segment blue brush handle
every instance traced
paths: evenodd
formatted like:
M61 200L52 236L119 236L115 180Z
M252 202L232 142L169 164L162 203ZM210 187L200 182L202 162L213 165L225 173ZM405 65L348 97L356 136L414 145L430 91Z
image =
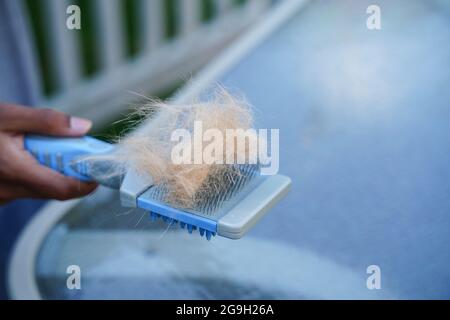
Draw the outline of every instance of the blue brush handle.
M87 170L84 161L77 162L80 156L100 154L111 152L114 148L112 144L87 136L76 138L66 138L31 135L26 135L24 141L24 146L41 164L57 171L65 175L87 182L93 180L86 174ZM78 170L73 170L72 166L75 162Z

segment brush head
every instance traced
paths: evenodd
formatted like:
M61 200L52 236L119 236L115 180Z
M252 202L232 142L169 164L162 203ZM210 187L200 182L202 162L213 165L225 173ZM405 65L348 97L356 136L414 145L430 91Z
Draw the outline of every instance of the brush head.
M253 161L261 142L253 125L252 107L242 98L232 95L221 87L203 103L200 98L184 104L177 105L150 99L147 104L138 109L138 113L148 118L148 123L118 142L113 159L123 164L127 171L120 186L121 204L125 206L139 207L150 211L153 218L163 217L172 224L179 221L191 231L198 227L201 234L215 234L221 224L226 235L235 238L248 228L249 223L263 211L264 205L273 195L269 189L253 197L259 201L252 202L252 205L237 213L236 209L268 179L260 175L259 165L255 164L229 165L225 164L230 158L237 162L244 158ZM203 156L205 151L214 152L213 161L198 161L198 155ZM229 214L234 210L232 219ZM242 146L239 141L246 142Z
M212 171L206 178L201 186L194 195L190 207L177 206L167 201L172 195L166 185L153 183L152 179L138 174L132 168L128 168L126 175L113 175L114 170L105 176L105 172L109 173L111 162L96 161L92 163L79 164L75 166L76 170L88 175L104 185L116 188L120 185L121 201L124 206L137 207L150 211L150 219L155 220L160 218L171 225L179 224L181 228L186 228L190 234L198 229L200 235L209 239L216 234L233 239L239 239L277 202L286 194L289 189L291 182L289 178L280 175L270 176L261 176L260 171L260 166L251 164L221 166Z
M170 206L163 202L165 191L161 188L153 186L138 198L138 207L151 211L150 216L153 219L161 218L167 222L174 225L179 222L181 228L186 228L190 233L198 229L201 236L205 236L208 240L216 234L232 239L239 239L259 221L269 209L284 197L290 189L291 180L283 175L263 176L259 174L259 169L253 166L238 166L235 173L237 178L230 180L230 187L223 193L218 193L204 202L199 202L194 209L181 209Z
M234 208L248 196L265 178L261 176L259 166L246 164L247 165L231 165L208 176L201 188L197 191L192 202L192 207L188 208L177 207L172 205L167 205L167 198L170 194L164 185L155 185L149 188L138 200L138 206L151 211L150 218L154 220L161 218L172 225L179 223L181 228L186 228L190 234L198 229L200 235L205 236L208 240L218 232L218 227L220 220L227 216L228 212Z

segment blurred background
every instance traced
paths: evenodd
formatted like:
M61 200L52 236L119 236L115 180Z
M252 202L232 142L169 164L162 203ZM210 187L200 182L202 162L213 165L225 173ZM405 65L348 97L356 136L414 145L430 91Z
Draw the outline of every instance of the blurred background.
M246 29L277 1L267 0L27 0L23 9L27 15L37 56L38 88L42 105L49 105L69 113L93 119L95 124L95 134L110 138L123 131L123 124L110 126L113 121L122 118L132 104L142 102L141 94L167 98L202 66L218 53ZM65 26L67 15L66 10L69 5L78 5L82 15L82 30L68 30Z
M302 298L325 299L450 299L450 151L450 2L446 0L283 0L275 1L177 0L32 0L28 1L0 0L0 7L6 5L14 30L0 37L1 55L7 43L16 44L8 60L0 56L1 73L21 77L29 86L14 95L0 87L0 96L23 104L49 106L74 114L94 119L94 135L110 139L127 128L127 123L114 123L127 115L130 107L143 101L139 95L185 98L206 92L217 81L244 94L256 108L258 128L280 128L280 172L293 180L292 190L242 240L234 241L218 237L209 243L198 235L149 221L146 211L121 209L116 192L101 188L93 195L81 200L48 203L24 201L0 208L2 297L6 297L6 280L14 298L79 299L101 298L176 299ZM65 26L67 4L78 3L82 13L82 30L69 32ZM66 287L67 265L79 265L82 271L82 290L70 290ZM367 288L367 266L378 265L381 271L381 290ZM367 29L368 7L375 4L381 8L381 30ZM15 57L27 63L16 63L19 73L8 70ZM13 262L6 278L7 258L12 251ZM34 220L29 218L41 207Z

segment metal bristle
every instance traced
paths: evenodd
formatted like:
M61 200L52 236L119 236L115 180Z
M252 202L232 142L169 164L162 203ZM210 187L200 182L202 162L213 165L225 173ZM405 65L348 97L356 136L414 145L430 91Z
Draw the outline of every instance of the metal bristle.
M225 203L238 194L255 176L259 174L259 165L254 165L246 164L244 165L233 165L226 170L220 172L213 176L210 176L205 183L205 187L200 190L198 194L207 194L207 197L201 196L199 197L194 209L203 215L208 216L213 216L222 206Z

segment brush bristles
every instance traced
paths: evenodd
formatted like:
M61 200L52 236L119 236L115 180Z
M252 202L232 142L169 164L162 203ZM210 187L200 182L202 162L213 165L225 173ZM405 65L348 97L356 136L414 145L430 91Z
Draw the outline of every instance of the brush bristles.
M194 195L192 203L189 207L175 205L175 207L192 212L199 215L213 219L218 219L222 208L229 202L251 182L253 178L259 175L259 165L232 165L226 170L215 169L219 171L209 175L197 192ZM146 197L158 202L170 203L170 198L172 195L168 186L163 183L152 188L146 193Z

